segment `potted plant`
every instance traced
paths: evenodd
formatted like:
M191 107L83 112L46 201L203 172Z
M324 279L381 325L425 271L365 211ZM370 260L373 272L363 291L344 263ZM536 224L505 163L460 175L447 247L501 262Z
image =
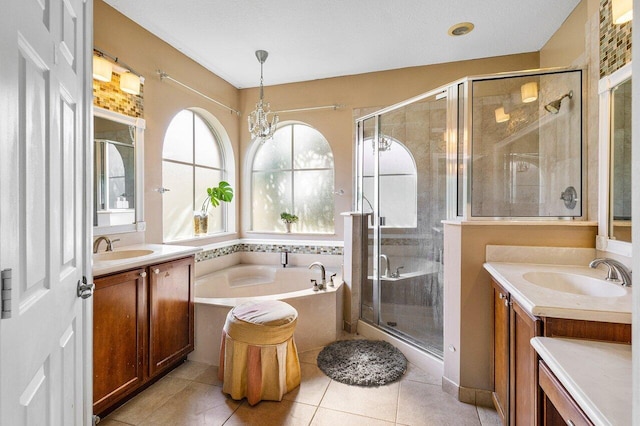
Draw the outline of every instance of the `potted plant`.
M281 220L285 223L286 228L286 232L289 233L291 232L291 225L292 223L296 223L298 220L298 216L284 212L282 212L280 216Z
M207 195L202 204L200 211L194 211L194 232L196 236L205 235L208 233L208 210L210 205L214 207L219 206L221 202L230 202L233 198L233 190L229 183L225 181L220 181L217 187L207 188Z

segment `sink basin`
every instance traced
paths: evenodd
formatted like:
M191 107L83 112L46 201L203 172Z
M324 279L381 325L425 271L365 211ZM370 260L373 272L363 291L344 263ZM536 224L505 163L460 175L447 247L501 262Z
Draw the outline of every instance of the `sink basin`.
M539 271L524 273L522 278L535 285L557 291L574 294L601 297L617 297L624 296L627 292L626 288L619 284L608 282L604 280L588 276L563 272L556 272Z
M93 254L93 261L105 261L120 260L134 258L143 256L148 255L154 252L153 250L143 249L138 250L122 250L118 251L104 252Z

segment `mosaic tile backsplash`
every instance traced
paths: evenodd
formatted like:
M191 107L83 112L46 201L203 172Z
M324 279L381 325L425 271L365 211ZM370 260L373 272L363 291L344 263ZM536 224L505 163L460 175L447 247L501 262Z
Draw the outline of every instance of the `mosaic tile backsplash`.
M93 102L95 106L99 107L131 117L142 118L144 114L143 97L145 85L141 84L140 95L132 95L121 91L119 87L120 83L120 76L116 73L112 73L112 78L110 82L103 82L93 79Z
M619 69L631 61L632 57L632 21L621 25L614 25L612 21L611 0L600 0L599 44L600 48L600 78L607 76Z
M343 255L343 246L337 246L302 245L286 244L259 244L237 243L227 246L203 251L196 254L195 259L196 262L204 261L239 252L274 253L278 253L286 251L292 254L307 254L330 255Z

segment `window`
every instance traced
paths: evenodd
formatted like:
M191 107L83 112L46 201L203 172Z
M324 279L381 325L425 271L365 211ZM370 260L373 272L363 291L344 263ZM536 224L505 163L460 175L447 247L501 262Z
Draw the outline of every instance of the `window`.
M300 233L334 233L334 164L333 155L329 144L322 134L308 125L300 124L287 124L279 128L271 139L262 143L256 142L251 170L252 220L252 231L285 232L285 226L280 219L280 213L287 212L296 215L300 219L293 226L293 231Z
M172 120L165 135L163 146L163 187L170 191L163 193L163 231L164 241L173 241L194 238L194 212L199 211L206 197L206 188L218 185L221 180L228 181L235 190L232 152L228 136L218 121L206 111L186 109L178 113ZM208 235L233 230L233 202L223 203L217 208L209 208L208 225Z

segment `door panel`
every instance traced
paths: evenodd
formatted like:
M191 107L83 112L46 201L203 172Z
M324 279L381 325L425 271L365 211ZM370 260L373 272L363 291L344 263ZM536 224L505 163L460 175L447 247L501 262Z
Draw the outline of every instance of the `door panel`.
M84 391L85 305L76 295L76 287L88 262L84 205L85 180L83 139L89 134L86 118L89 109L90 89L88 78L91 34L85 23L92 14L91 4L80 0L28 0L4 4L0 20L0 54L8 60L0 61L0 84L3 94L0 98L0 141L0 262L0 269L12 269L12 316L0 321L0 425L70 425L87 423L90 415L82 410L90 403Z

